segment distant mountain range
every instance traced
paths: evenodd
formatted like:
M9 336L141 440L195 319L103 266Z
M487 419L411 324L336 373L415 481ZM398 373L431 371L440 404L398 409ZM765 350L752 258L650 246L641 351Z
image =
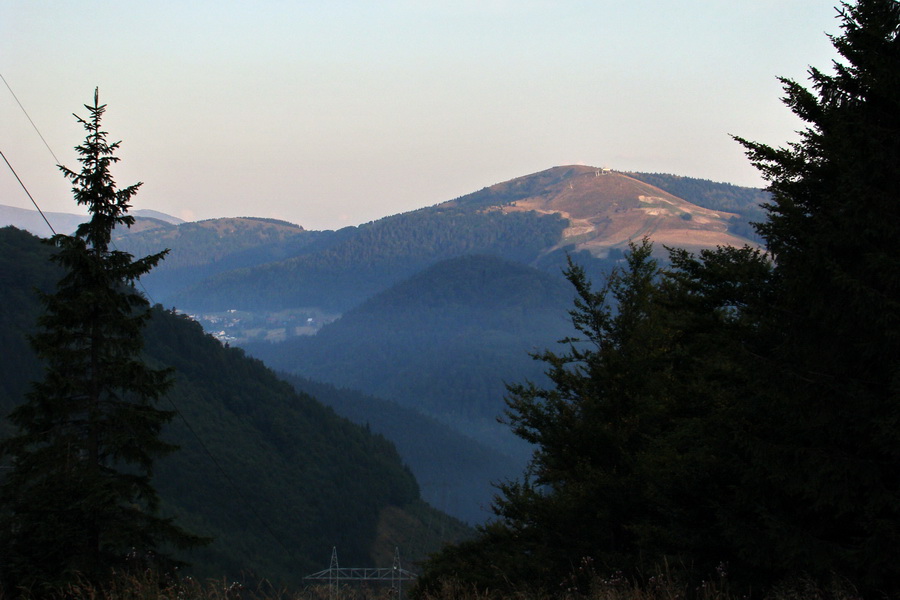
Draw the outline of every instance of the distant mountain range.
M269 310L310 306L339 313L439 260L472 253L492 254L555 272L565 252L576 252L589 261L620 257L628 242L648 236L659 244L694 249L756 242L749 221L762 218L761 204L768 199L763 190L670 175L619 172L578 165L554 168L501 183L434 206L335 231L309 231L290 223L271 219L229 218L187 223L155 211L134 211L138 224L118 234L116 241L121 248L140 255L171 247L171 255L144 283L156 300L192 311L236 309ZM43 236L49 232L41 217L34 211L0 206L0 224L12 225ZM58 231L69 232L85 217L52 212L47 215Z
M42 215L36 210L24 209L0 204L0 226L11 226L24 230L41 237L49 237L53 232L67 234L73 233L79 224L85 221L85 215L56 212L46 212ZM148 224L153 221L175 225L182 224L184 220L153 210L133 210L131 215L145 219Z
M664 245L692 249L757 243L750 221L761 221L767 194L762 190L664 174L628 173L583 166L563 166L503 182L446 202L337 231L309 231L288 222L247 217L177 224L159 214L140 216L132 229L117 232L116 246L140 256L167 247L173 251L142 283L153 300L198 315L217 312L216 331L292 377L300 390L323 381L347 393L357 390L372 400L333 401L333 408L361 423L382 423L380 412L413 411L450 429L442 448L430 447L426 438L400 440L398 430L381 427L377 430L394 439L418 479L426 500L472 523L483 519L493 491L489 481L518 475L529 451L496 421L503 411L504 382L541 379L540 365L528 356L572 333L567 318L572 296L560 274L570 256L598 282L622 260L629 243L649 236L662 255ZM312 337L297 335L318 329L304 325L323 315L341 316ZM468 443L479 464L448 469ZM466 489L464 499L447 500L447 489Z
M448 202L334 232L309 232L295 239L262 243L258 266L249 265L247 251L217 260L218 273L208 277L166 282L165 293L172 303L188 310L213 309L277 310L305 305L339 313L440 260L468 254L491 254L556 273L566 253L578 253L586 263L620 258L629 241L647 236L661 244L692 248L753 243L747 221L759 214L759 203L765 200L765 192L721 184L687 185L683 178L621 173L580 166L556 168L498 184ZM691 193L691 198L682 198L658 186L664 185ZM154 235L153 230L138 234L145 245ZM162 237L152 240L157 248L164 245ZM124 247L129 247L131 236L123 236ZM289 256L278 259L279 251Z

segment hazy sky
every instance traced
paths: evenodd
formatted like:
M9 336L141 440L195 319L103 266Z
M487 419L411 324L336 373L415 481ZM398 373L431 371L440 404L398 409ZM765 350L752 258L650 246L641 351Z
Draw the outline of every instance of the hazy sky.
M826 34L840 32L833 0L468 0L190 1L0 0L0 71L60 161L78 170L73 149L84 137L71 113L83 115L96 85L108 109L105 128L123 143L114 173L119 185L145 181L134 207L160 210L189 220L227 216L279 217L312 229L340 228L448 200L492 184L559 165L579 163L616 169L679 174L745 185L762 185L730 133L782 146L802 126L782 103L778 75L805 81L809 65L828 69L835 54ZM67 183L56 170L54 160L8 90L0 83L0 147L44 211L76 212ZM32 205L5 164L0 161L0 203L29 209Z

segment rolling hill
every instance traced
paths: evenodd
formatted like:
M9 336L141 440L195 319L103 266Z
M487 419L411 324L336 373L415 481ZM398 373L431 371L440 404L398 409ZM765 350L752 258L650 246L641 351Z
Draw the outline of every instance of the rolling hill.
M41 237L49 237L52 233L43 217L36 210L24 209L0 204L0 226L11 226L24 230ZM85 215L56 212L45 212L44 216L58 233L72 233L79 224L85 220ZM144 223L139 228L153 223L177 225L184 222L183 220L157 211L144 209L131 211L131 214Z
M527 453L496 420L503 410L504 382L543 377L539 366L527 354L551 346L569 332L566 314L572 299L559 273L570 255L598 282L621 259L629 241L647 236L658 243L696 249L717 245L754 243L749 220L761 218L760 203L768 199L764 191L672 175L618 172L583 166L562 166L503 182L443 203L337 231L308 231L296 225L271 219L215 219L193 223L171 223L148 214L129 230L117 232L117 247L141 255L169 246L173 252L143 283L152 300L195 313L237 310L244 327L258 327L268 339L288 338L282 343L243 343L248 350L281 371L396 403L391 407L358 400L333 405L360 423L378 421L377 411L405 410L408 418L438 419L456 438L433 464L450 464L462 440L474 438L493 458L485 455L486 470L460 468L453 477L435 477L419 457L421 450L390 428L376 430L393 439L420 479L427 499L441 503L441 489L457 488L464 477L482 478L466 505L445 506L463 519L476 520L493 493L485 474L516 474ZM344 314L313 337L289 335L314 331L315 327L286 326L283 315L328 316L323 322Z

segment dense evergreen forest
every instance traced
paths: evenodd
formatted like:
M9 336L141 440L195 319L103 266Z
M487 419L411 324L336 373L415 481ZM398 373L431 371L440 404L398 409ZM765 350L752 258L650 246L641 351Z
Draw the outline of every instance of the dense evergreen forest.
M513 476L522 470L523 459L515 459L434 418L408 406L352 390L281 372L281 377L300 391L307 393L333 409L338 414L391 440L420 485L422 496L430 505L471 524L482 523L490 516L490 506L496 491L492 484Z
M391 542L380 538L386 529L400 528L404 555L411 560L437 548L442 541L466 531L459 523L435 511L420 501L417 482L386 439L335 415L333 411L277 378L267 367L235 348L225 348L192 321L156 307L147 327L145 355L149 365L175 368L175 383L165 400L165 408L179 411L164 436L182 449L157 463L154 482L163 500L162 510L195 532L215 538L213 543L186 556L196 575L251 580L265 577L277 583L300 585L302 576L326 567L332 546L338 547L345 562L388 565L394 549ZM60 273L47 261L51 249L30 234L11 228L0 229L0 302L6 308L0 315L0 337L7 357L0 366L0 409L5 414L20 403L30 382L38 379L42 371L25 339L33 329L40 308L33 289L52 289ZM392 507L405 511L404 526L391 522ZM5 419L0 428L5 437L11 430Z

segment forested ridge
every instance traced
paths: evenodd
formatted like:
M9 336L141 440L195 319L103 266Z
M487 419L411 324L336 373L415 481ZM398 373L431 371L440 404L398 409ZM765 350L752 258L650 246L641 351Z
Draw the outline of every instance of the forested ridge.
M191 266L196 267L207 263L218 262L226 256L265 246L290 243L307 245L314 236L295 225L281 221L251 218L232 218L183 223L176 225L153 220L153 226L115 232L114 239L136 255L141 255L155 248L174 246L179 250L166 258L172 262L166 268L171 269Z
M332 546L338 546L346 560L365 565L386 553L378 542L379 524L388 506L405 510L417 524L404 532L409 560L441 544L440 536L425 526L439 524L447 536L459 535L465 528L421 503L417 483L389 441L339 417L308 395L299 393L259 362L205 334L196 322L156 307L147 327L145 353L149 365L175 368L175 382L162 407L180 412L165 432L165 437L182 448L156 465L154 481L163 500L162 511L198 533L215 538L213 544L185 555L197 575L252 580L257 577L298 586L303 575L325 568ZM39 308L33 288L51 289L59 273L48 263L49 248L32 235L10 228L0 229L0 300L4 307L0 330L7 358L0 366L0 409L5 414L20 402L30 382L40 377L41 368L24 337L33 330ZM3 433L11 431L3 420Z
M335 231L309 231L279 220L243 217L174 224L151 218L138 218L135 227L114 232L117 246L138 256L159 247L172 248L168 258L144 278L144 285L154 298L164 304L196 311L219 311L231 308L269 311L301 307L318 307L329 312L342 312L387 287L440 260L469 253L494 254L557 274L566 261L561 253L562 231L571 224L559 215L509 210L520 199L552 199L568 187L564 183L601 170L580 166L557 167L505 182L426 208ZM763 215L759 203L769 198L765 191L673 175L627 172L628 177L645 182L702 207L736 213L727 226L732 234L757 239L749 223ZM593 198L598 212L616 199L599 194ZM612 253L621 259L621 248L614 247Z
M369 380L381 386L376 389L366 386L374 393L415 407L421 411L439 413L450 411L462 415L495 418L499 407L496 401L503 393L501 374L521 371L521 364L538 366L526 356L534 345L559 339L568 331L564 307L571 295L562 280L516 263L489 256L467 256L444 261L377 295L345 314L340 320L325 326L316 336L299 338L276 345L255 344L247 348L271 362L272 367L357 389Z
M307 231L283 222L261 219L222 219L174 225L164 223L117 232L117 243L124 249L137 254L155 247L172 247L171 258L147 276L146 285L161 302L195 311L219 311L231 308L272 311L290 308L314 306L339 313L439 260L472 253L493 254L556 274L566 262L561 252L562 232L570 223L557 213L545 214L507 209L521 199L552 199L568 187L564 183L595 171L587 167L557 167L492 186L440 204L335 231ZM738 235L753 235L748 221L761 213L757 203L766 197L762 191L672 175L628 174L633 178L655 185L705 207L736 213L727 227ZM593 198L597 212L616 200L601 193Z
M476 212L446 208L414 211L362 225L346 239L313 253L304 253L294 258L229 273L212 278L172 299L176 305L201 305L206 308L225 309L238 305L245 308L272 309L300 306L325 306L338 310L345 310L436 261L465 254L486 253L522 261L533 260L548 246L556 242L565 223L558 216L527 213L506 216L498 212Z
M657 173L629 172L630 176L650 184L694 204L706 208L742 214L757 222L765 217L763 205L771 200L771 194L767 190L696 178Z
M114 239L117 245L132 254L141 255L156 248L166 247L172 249L165 262L143 279L146 289L152 290L154 297L164 298L183 287L186 281L194 282L228 271L280 260L313 250L325 242L341 238L333 232L311 232L289 223L272 219L242 218L219 219L175 224L139 218L135 229L116 230Z

